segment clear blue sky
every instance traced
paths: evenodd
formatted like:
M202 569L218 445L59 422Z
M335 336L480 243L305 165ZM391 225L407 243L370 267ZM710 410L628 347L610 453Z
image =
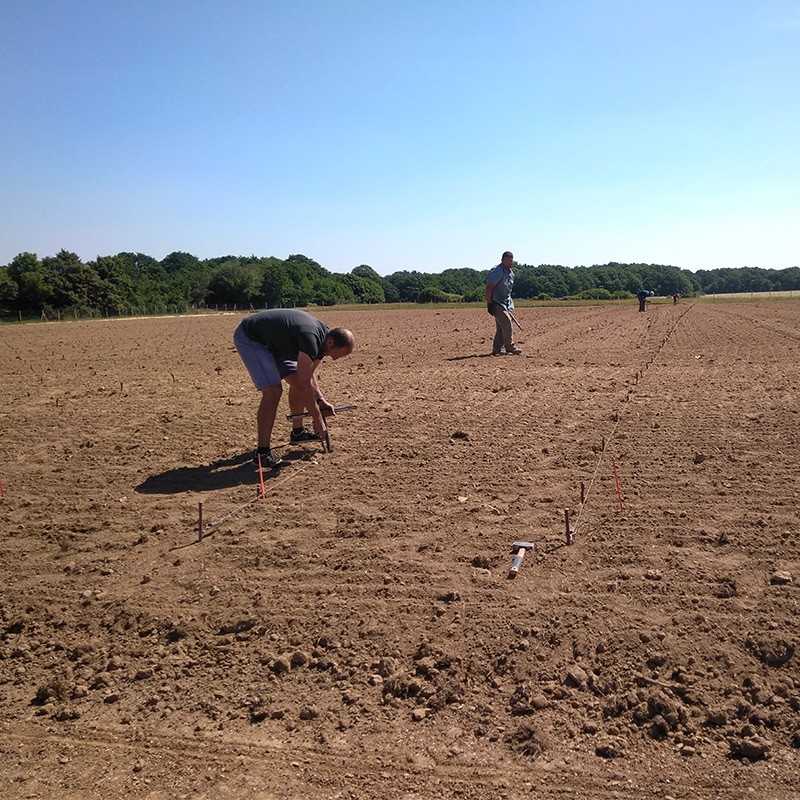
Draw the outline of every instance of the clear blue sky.
M143 252L158 259L177 249L199 256L305 254L337 273L366 262L383 275L402 269L436 272L449 267L489 268L507 248L523 263L574 266L616 261L669 264L688 269L752 266L780 269L800 264L800 2L791 0L0 0L0 265L24 250L50 256L64 248L86 260L123 251Z

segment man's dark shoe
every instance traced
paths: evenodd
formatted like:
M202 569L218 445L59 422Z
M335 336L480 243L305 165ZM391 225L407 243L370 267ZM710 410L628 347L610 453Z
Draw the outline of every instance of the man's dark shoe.
M290 440L291 443L321 441L319 436L318 436L312 431L303 428L301 429L292 429Z
M285 460L274 454L268 449L256 449L253 458L253 465L258 469L260 459L261 469L279 469L291 465L290 461Z

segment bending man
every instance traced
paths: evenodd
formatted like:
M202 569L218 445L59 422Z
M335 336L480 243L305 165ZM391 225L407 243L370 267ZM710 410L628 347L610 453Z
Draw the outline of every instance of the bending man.
M334 406L325 400L314 373L322 358L329 356L334 360L349 355L354 347L354 335L346 328L332 329L306 312L288 309L273 309L256 313L244 318L234 333L234 344L257 390L261 391L261 399L257 413L257 449L254 455L254 464L260 459L264 468L280 468L291 464L271 452L271 436L282 391L282 380L289 385L289 407L292 414L310 413L314 432L305 430L302 417L295 417L290 442L318 441L324 434L323 415L335 415Z

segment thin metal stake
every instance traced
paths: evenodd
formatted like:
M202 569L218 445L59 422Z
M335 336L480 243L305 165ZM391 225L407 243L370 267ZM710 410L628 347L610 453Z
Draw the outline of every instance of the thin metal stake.
M203 535L203 505L202 501L198 503L198 541L202 541Z

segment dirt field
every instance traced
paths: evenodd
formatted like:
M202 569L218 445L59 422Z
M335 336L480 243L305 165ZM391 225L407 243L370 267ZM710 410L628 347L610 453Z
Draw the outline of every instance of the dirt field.
M268 475L263 501L251 463L257 398L231 344L235 315L0 327L0 586L0 797L11 798L255 798L430 800L445 798L797 798L800 754L799 600L800 301L654 305L643 315L635 307L521 308L523 356L488 357L494 323L483 310L319 312L325 322L352 327L359 347L349 359L323 363L319 376L329 400L359 406L331 421L333 453L284 446L280 453L296 462L279 476ZM507 579L515 539L535 542L515 581ZM284 399L275 441L289 441ZM206 536L198 542L198 503L202 502ZM564 510L569 511L574 542L568 545Z

